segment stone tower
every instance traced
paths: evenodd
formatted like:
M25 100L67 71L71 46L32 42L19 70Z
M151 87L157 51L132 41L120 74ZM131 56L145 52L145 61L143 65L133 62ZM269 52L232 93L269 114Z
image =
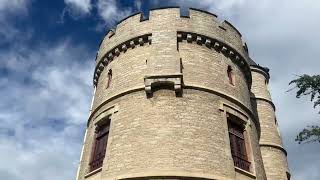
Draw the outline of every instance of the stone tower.
M241 38L240 32L227 21L220 22L215 14L191 8L188 16L180 16L180 8L163 8L150 10L149 18L143 18L142 14L134 14L119 22L114 30L110 30L102 41L97 55L93 81L94 87L94 94L77 176L77 180L171 179L260 180L288 180L290 176L287 164L286 153L283 147L275 116L275 107L271 100L268 88L269 74L267 69L256 64L250 59L247 47Z

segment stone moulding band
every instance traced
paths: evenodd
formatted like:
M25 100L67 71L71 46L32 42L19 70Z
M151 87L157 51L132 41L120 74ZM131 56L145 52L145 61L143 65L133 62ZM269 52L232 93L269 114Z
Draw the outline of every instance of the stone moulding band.
M125 52L129 49L132 49L136 47L142 46L145 44L151 44L152 40L152 34L146 34L139 36L135 37L117 45L114 47L109 51L100 59L99 59L94 71L93 82L94 86L96 86L98 82L100 75L104 69L115 57L119 56L121 52Z
M262 147L269 147L273 148L278 149L284 153L285 155L286 156L287 156L287 152L284 148L284 147L281 146L276 144L264 142L260 142L259 145Z
M204 173L200 173L184 171L170 171L146 170L148 171L140 172L118 175L117 176L108 178L108 180L129 180L148 179L188 179L193 178L191 179L206 180L211 180L215 179L224 180L233 180L233 179L214 174Z
M264 101L268 103L272 106L273 110L276 111L276 108L274 104L271 100L265 99L267 98L257 97L251 96L251 99L257 100Z
M137 86L139 87L135 87L133 88L127 89L109 98L102 102L101 104L94 108L94 109L91 114L90 113L88 120L87 125L88 127L91 120L100 109L100 108L104 106L106 104L110 102L123 96L134 92L143 91L145 90L145 86Z
M218 52L222 52L224 56L228 57L229 58L242 69L246 77L247 82L249 87L251 87L252 79L250 67L247 60L241 54L237 52L237 50L221 40L203 35L191 32L187 32L179 31L177 33L177 41L180 42L186 41L189 43L195 42L199 45L204 45L208 48L216 50Z
M249 116L255 124L257 128L258 128L257 131L260 132L260 129L257 127L260 127L260 125L255 116L250 109L250 108L245 105L239 100L234 97L227 95L221 92L207 87L203 87L196 85L183 85L182 89L191 89L206 92L217 95L230 101L234 103L244 110ZM143 84L142 86L138 86L121 92L107 99L100 104L93 110L88 119L87 125L88 127L90 122L96 114L102 107L108 103L125 95L136 92L141 91L145 91L145 87Z

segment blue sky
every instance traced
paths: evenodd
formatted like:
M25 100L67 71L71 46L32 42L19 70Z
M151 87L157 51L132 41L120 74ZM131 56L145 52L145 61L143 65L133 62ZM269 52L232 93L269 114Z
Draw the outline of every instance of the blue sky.
M155 0L151 1L143 0L139 1L91 0L62 0L58 1L32 0L0 0L0 155L0 179L13 180L32 180L36 179L51 180L64 180L75 179L78 162L92 94L92 78L95 56L99 44L105 33L124 17L141 10L147 15L149 9L164 6L182 6L182 12L186 13L188 7L200 8L216 14L222 19L226 19L233 23L240 31L248 43L250 55L257 63L270 68L271 77L270 88L273 99L277 107L277 116L285 146L288 151L288 161L294 180L320 180L320 144L312 144L298 145L294 140L295 136L304 126L312 124L319 124L319 115L308 98L295 99L294 92L287 93L289 81L297 75L305 73L314 74L319 73L320 21L320 2L313 0L262 0L258 2L254 0L171 0L165 1Z

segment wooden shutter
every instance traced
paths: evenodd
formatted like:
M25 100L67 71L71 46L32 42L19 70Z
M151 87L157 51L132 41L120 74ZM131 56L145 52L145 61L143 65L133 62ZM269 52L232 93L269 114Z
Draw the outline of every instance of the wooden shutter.
M101 167L102 167L104 158L105 156L108 139L109 131L110 124L109 123L97 127L95 135L95 139L93 151L91 160L90 165L90 171L92 171Z
M247 156L245 140L244 135L244 130L241 126L237 124L232 122L232 121L229 116L228 119L228 127L230 143L231 153L234 161L234 165L237 167L238 167L247 171L249 171L250 163L248 160Z

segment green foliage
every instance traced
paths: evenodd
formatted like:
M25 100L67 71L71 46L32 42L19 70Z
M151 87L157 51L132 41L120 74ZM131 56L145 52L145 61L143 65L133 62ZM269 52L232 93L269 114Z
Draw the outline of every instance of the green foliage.
M296 97L299 98L302 96L307 95L311 95L311 101L315 100L314 104L314 108L319 105L320 105L320 75L318 75L310 76L305 74L296 79L291 81L289 84L289 85L293 84L297 85L293 88L297 88L299 89L296 94Z
M320 144L320 127L318 126L308 126L308 127L303 129L297 136L295 140L296 142L297 140L300 145L303 142L307 143L314 142L319 142Z
M291 90L298 88L298 90L296 93L296 97L299 98L302 96L309 95L311 96L311 101L314 101L314 105L313 107L315 108L320 105L320 75L318 75L310 76L305 74L290 82L289 85L293 84L297 85ZM299 144L303 142L307 143L312 142L319 142L320 144L320 127L318 126L307 126L307 128L304 128L297 136L295 140L296 142L297 140Z

